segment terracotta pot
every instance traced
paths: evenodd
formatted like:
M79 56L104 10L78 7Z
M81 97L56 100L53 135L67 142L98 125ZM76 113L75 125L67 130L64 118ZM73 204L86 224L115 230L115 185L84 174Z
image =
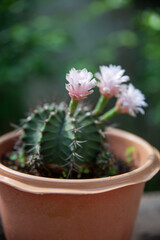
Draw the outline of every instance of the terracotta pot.
M45 240L82 240L123 240L130 239L138 208L139 203L145 182L151 178L158 172L160 165L160 157L158 151L142 139L134 135L121 130L108 128L107 133L107 140L111 149L112 149L117 157L124 158L125 149L129 146L135 146L135 151L134 156L137 165L137 169L131 172L116 176L96 179L82 180L74 180L52 179L42 177L38 177L25 174L12 170L0 164L0 204L1 216L5 233L8 240ZM13 132L0 137L0 156L11 148L19 133Z

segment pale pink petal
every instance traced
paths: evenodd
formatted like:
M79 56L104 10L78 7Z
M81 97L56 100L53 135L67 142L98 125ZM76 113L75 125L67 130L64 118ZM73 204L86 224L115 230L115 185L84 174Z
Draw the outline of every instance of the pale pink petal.
M87 71L87 69L77 70L74 68L72 68L69 73L70 74L66 74L66 80L70 83L66 84L66 89L68 90L70 97L77 101L79 101L85 98L90 94L93 92L92 88L96 86L96 82L97 83L95 79L92 79L93 75L92 73Z
M108 66L100 66L100 73L96 73L95 75L100 82L99 81L98 86L102 95L107 98L111 98L114 96L116 96L119 90L122 83L129 81L129 76L123 75L125 71L125 70L122 69L121 66L116 66L111 64Z
M131 84L122 86L121 90L117 96L118 96L118 101L117 99L116 105L117 111L120 113L126 113L130 114L130 115L135 117L138 112L139 112L142 114L144 114L144 109L141 107L146 107L147 105L147 103L145 101L145 97L141 92L140 90L133 88L135 87Z

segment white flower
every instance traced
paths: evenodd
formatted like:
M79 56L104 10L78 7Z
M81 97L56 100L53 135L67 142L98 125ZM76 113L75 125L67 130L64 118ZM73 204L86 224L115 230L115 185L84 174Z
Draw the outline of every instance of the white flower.
M123 77L125 70L120 67L122 66L117 66L110 64L108 68L108 66L100 66L100 73L96 73L95 75L100 81L98 84L100 91L103 96L107 98L111 98L114 96L116 96L119 90L121 84L125 82L129 81L129 76L125 75Z
M135 117L136 115L136 113L141 112L139 113L144 114L144 111L142 107L146 107L147 105L147 103L145 101L145 97L140 90L135 88L132 84L128 84L130 85L122 85L122 88L118 95L118 99L116 103L116 107L118 112L121 113L126 113L130 114L130 115Z
M93 92L92 88L96 86L97 83L95 79L92 79L93 75L90 71L89 73L86 68L85 68L81 70L77 70L74 68L72 68L69 73L70 74L66 74L66 80L70 83L66 84L66 88L69 92L70 97L75 100L78 101L79 101L87 97L87 95L91 94Z

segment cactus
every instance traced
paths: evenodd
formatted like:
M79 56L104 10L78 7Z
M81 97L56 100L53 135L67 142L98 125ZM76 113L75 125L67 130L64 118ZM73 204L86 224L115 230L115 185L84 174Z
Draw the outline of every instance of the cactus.
M53 165L56 167L58 166L64 171L71 174L71 172L79 169L84 166L89 166L96 162L96 157L102 150L102 144L104 138L102 132L105 126L98 119L85 109L77 109L73 115L71 116L67 107L65 104L60 104L59 106L46 104L44 106L37 109L23 122L22 127L24 132L22 136L23 146L26 155L28 155L30 160L32 160L32 163L36 163L38 159L48 166Z
M23 151L28 160L29 164L36 169L47 171L47 176L70 178L82 178L87 173L89 177L115 175L122 166L116 167L115 160L112 154L103 147L105 141L104 130L105 127L104 122L117 114L127 113L133 116L138 112L144 113L143 107L147 106L144 100L144 95L138 90L134 88L132 84L126 85L121 84L129 80L129 76L123 76L124 70L119 66L110 65L109 67L104 66L100 67L101 73L97 73L96 76L100 81L98 85L99 86L101 95L99 100L93 111L89 110L85 107L78 107L78 103L94 91L91 89L97 85L96 79L92 79L93 75L85 69L81 70L71 69L70 73L66 75L67 82L66 87L71 98L69 107L63 103L59 105L53 104L47 104L34 110L32 114L27 117L22 123L23 134L21 138L23 145ZM107 103L113 96L119 97L114 107L106 113L102 113ZM78 174L75 176L75 171Z

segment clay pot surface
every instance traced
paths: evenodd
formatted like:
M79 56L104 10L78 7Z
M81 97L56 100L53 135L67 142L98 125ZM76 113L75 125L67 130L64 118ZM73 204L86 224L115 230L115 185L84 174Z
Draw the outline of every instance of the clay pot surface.
M116 176L103 178L78 180L54 179L39 177L21 173L10 169L0 163L0 208L2 221L4 228L5 234L8 240L65 240L107 240L126 240L130 239L138 208L145 182L152 178L158 171L160 167L160 153L148 143L142 139L132 134L118 129L108 128L106 132L106 137L110 148L118 158L125 159L125 149L130 146L136 147L133 156L137 168L131 172ZM5 135L0 138L0 157L9 150L10 150L14 143L21 133L12 132Z

